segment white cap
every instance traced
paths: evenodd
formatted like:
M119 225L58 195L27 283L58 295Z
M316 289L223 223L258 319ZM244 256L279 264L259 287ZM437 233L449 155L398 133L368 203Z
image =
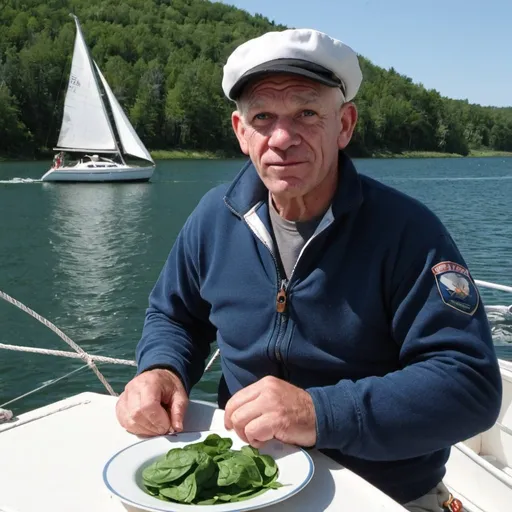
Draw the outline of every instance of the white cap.
M237 47L229 57L225 66L222 87L225 94L229 99L234 100L239 96L244 86L253 78L270 73L290 73L306 77L332 87L340 87L347 102L352 100L358 91L363 78L357 55L349 46L321 32L310 29L290 29L279 32L269 32L259 37L250 40Z

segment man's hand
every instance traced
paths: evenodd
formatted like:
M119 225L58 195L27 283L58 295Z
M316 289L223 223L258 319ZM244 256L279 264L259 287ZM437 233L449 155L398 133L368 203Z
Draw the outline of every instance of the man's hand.
M241 390L237 393L227 402L225 410L225 428L233 429L242 440L257 448L261 446L267 441L274 438L282 442L306 447L313 446L316 442L316 416L313 402L309 393L280 379L268 376Z
M188 397L179 377L170 371L163 369L156 369L142 373L134 378L127 384L116 405L116 413L118 421L125 429L134 434L152 436L165 434L175 431L183 431L183 421L188 404Z

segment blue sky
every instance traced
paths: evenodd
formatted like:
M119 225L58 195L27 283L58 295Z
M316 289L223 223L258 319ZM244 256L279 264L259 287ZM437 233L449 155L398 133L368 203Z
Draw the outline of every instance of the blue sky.
M393 67L400 73L411 77L415 83L422 83L425 87L438 90L442 95L483 105L512 106L512 0L353 0L349 2L341 0L225 0L223 2L245 10L252 14L258 13L276 22L291 27L313 28L324 32L348 44L356 51L378 65L387 69Z

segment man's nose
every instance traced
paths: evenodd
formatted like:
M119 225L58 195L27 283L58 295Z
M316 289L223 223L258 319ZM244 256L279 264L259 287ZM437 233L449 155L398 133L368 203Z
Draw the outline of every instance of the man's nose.
M272 128L272 133L267 144L271 147L282 150L287 150L289 147L299 145L301 141L301 138L297 131L294 121L288 118L278 118L275 122Z

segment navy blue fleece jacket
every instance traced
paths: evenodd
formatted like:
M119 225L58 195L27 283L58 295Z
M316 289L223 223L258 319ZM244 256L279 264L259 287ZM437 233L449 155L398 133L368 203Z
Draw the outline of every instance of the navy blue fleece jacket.
M482 302L458 248L438 218L421 203L370 178L358 174L349 158L340 152L339 185L331 206L300 256L289 282L285 279L271 232L268 210L268 192L249 162L231 184L214 188L205 195L182 228L152 292L137 355L139 373L154 366L170 366L179 373L188 391L201 378L212 341L217 340L220 349L223 378L219 398L221 407L233 393L267 375L274 375L308 391L313 399L317 421L317 446L401 503L417 498L441 481L450 446L493 425L501 403L501 379L489 327ZM286 309L280 313L275 305L279 289L286 289Z

